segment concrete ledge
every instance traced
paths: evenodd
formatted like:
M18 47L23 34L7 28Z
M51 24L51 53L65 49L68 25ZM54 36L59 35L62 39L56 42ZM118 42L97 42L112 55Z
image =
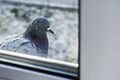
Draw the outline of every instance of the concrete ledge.
M27 1L21 0L22 1L14 0L3 0L1 1L0 2L11 4L18 5L24 4L25 5L32 6L45 7L59 9L63 9L74 10L78 10L78 7L77 2L72 3L72 2L68 4L69 3L60 2L62 3L54 2L53 2L49 0L40 1L42 0L36 1L37 0L34 1L30 0L32 1L28 0L30 1L26 0ZM76 1L77 1L78 0L76 0Z

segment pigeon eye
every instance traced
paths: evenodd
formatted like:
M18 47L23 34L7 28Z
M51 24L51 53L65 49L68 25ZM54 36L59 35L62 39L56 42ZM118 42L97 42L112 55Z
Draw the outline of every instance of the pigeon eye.
M42 26L41 24L40 24L38 24L38 28L40 28L41 30Z

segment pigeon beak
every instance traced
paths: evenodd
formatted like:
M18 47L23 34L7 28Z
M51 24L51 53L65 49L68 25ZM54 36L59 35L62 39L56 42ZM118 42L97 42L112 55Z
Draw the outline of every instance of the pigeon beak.
M56 34L49 28L48 27L47 31L53 34Z

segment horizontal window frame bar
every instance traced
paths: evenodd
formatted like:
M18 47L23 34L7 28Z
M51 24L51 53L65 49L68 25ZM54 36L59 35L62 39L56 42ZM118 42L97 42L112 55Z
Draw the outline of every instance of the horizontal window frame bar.
M0 50L0 62L5 64L6 63L13 66L21 66L21 68L23 68L33 70L42 72L53 73L55 75L63 76L66 77L74 79L78 77L78 64L70 63L56 60L48 59L49 58L44 58L36 56L34 56L26 54L13 52L2 50Z

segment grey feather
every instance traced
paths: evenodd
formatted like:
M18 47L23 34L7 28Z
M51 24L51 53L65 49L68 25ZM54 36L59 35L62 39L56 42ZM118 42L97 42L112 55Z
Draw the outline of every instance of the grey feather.
M3 38L3 41L0 42L0 49L5 50L11 51L15 52L28 54L33 55L44 57L47 57L47 53L46 55L42 50L38 49L40 50L38 51L35 45L28 39L24 38L24 36L22 35L13 35L8 37L7 36L4 40Z

